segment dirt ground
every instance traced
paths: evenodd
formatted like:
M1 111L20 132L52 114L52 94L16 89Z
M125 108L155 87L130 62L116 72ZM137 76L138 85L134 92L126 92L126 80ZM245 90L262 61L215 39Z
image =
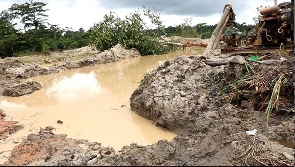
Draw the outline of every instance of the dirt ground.
M224 55L220 58L216 57L210 60L202 60L202 57L195 56L191 57L181 56L171 61L167 61L153 71L146 75L142 82L140 87L135 91L131 97L131 108L140 115L152 120L156 125L185 136L193 136L194 142L189 148L195 153L186 155L188 163L187 165L294 165L293 151L294 143L288 146L292 148L287 148L281 145L276 145L267 139L276 139L286 141L294 141L294 88L292 84L294 72L293 71L293 55L284 55L285 61L275 64L266 64L262 61L258 63L244 60L249 56L238 56L228 57ZM268 84L272 84L280 74L286 77L286 83L281 88L279 110L269 118L268 127L265 112L272 90L268 89ZM258 56L269 55L265 60L279 59L280 58L275 51L274 53L267 53ZM253 136L246 135L246 131L255 130L257 130L257 134ZM222 61L228 63L219 63Z
M291 54L285 54L280 57L277 52L259 54L260 60L256 62L247 60L251 55L236 56L220 55L210 59L205 59L201 56L180 56L172 60L165 62L153 70L146 74L140 85L130 98L132 110L140 115L153 121L156 125L174 132L178 135L171 141L161 140L154 144L147 146L141 146L135 143L125 146L121 150L116 152L113 148L101 145L98 141L90 141L67 138L65 134L54 134L54 128L49 126L40 129L39 134L30 134L27 139L14 148L8 161L3 164L12 166L19 165L104 165L109 166L120 165L180 165L218 165L243 166L247 165L260 166L294 166L294 160L294 103L294 87L292 83L294 74L294 60ZM135 50L128 51L121 48L103 53L91 54L78 61L62 60L48 67L32 63L27 63L14 59L5 60L1 64L0 78L6 82L0 82L2 89L1 94L11 96L20 96L38 90L38 83L22 84L21 79L27 78L38 75L44 75L62 70L115 61L126 58L130 58L140 55ZM267 124L266 110L273 90L269 88L276 84L279 76L283 76L278 104L274 107L277 111L273 110ZM2 121L5 111L0 111L0 125L5 124L18 127L17 123ZM0 138L10 130L0 128ZM14 132L19 128L11 128ZM27 90L19 94L20 90ZM285 145L289 140L291 144ZM255 134L248 134L255 131Z
M13 121L4 121L5 116L6 116L3 110L0 109L0 140L2 140L8 137L6 136L17 131L23 127L21 125L17 125L17 122Z

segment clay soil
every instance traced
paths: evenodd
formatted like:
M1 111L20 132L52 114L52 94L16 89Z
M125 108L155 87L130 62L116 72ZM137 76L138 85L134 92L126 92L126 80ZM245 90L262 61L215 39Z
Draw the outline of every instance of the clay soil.
M17 131L23 127L21 125L17 125L17 122L13 121L4 121L5 116L6 116L3 110L0 109L0 140L2 140L8 137L6 136Z
M180 56L172 60L164 62L145 76L130 98L132 110L140 115L153 121L156 126L175 132L177 136L171 141L161 140L154 144L147 146L141 146L135 143L125 146L121 150L116 152L112 147L102 145L97 141L80 140L67 138L66 134L54 134L54 127L49 126L41 128L37 134L31 134L21 143L14 148L7 162L1 165L70 165L74 166L87 165L106 165L110 166L119 165L161 165L166 166L175 165L179 166L188 165L219 165L243 166L247 165L260 166L294 166L294 146L293 142L294 136L294 88L293 84L294 64L292 55L283 53L284 62L269 64L248 61L244 63L251 55L243 55L244 60L236 61L238 55L234 58L227 55L220 55L206 60L201 56ZM50 66L44 67L44 62L25 63L18 59L9 59L2 61L0 70L1 84L1 94L8 96L20 96L40 89L40 85L34 82L22 84L21 79L57 72L63 70L108 62L118 61L125 58L131 58L139 55L137 51L124 49L119 47L107 52L89 54L81 59L73 61L61 58L56 62L51 62ZM272 93L272 89L281 74L284 78L284 82L281 86L279 99L278 110L273 109L267 124L265 112ZM15 132L21 128L16 122L3 120L5 116L5 111L0 110L0 140L4 140L5 134ZM269 59L281 59L277 52L271 53L261 53L260 57L264 56L264 60ZM222 65L211 65L221 60L227 62ZM256 130L255 135L250 135L245 131L252 131ZM291 141L291 145L284 145L287 141Z

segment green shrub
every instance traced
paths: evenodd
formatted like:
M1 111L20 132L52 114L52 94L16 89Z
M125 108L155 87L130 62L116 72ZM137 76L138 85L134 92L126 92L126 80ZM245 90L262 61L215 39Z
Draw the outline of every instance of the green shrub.
M161 35L164 35L164 27L159 19L159 14L152 13L150 10L144 10L144 15L151 21L152 25L157 27L154 29L149 29L146 22L144 22L139 10L122 19L116 16L114 12L110 12L110 14L103 17L104 20L99 23L95 24L90 30L90 44L95 47L99 50L103 51L108 49L114 46L119 43L123 45L128 49L133 48L137 49L142 55L146 55L161 54L167 52L167 49L159 42Z

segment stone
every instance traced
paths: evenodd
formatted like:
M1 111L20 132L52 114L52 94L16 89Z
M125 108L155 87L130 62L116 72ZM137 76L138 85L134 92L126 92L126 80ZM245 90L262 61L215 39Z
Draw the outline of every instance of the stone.
M97 157L96 157L92 159L87 162L87 165L92 165L98 161Z
M98 144L94 144L91 148L91 150L96 150L100 149L100 145Z
M245 58L242 56L237 55L239 56L234 56L233 58L229 60L230 63L241 64L245 64L247 62Z

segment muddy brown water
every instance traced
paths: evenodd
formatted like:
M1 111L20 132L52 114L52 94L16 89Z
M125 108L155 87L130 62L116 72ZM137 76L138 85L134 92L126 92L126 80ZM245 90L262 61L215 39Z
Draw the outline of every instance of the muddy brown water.
M277 142L278 143L286 147L295 149L295 146L294 141L290 140L276 139L270 138L269 141Z
M59 134L67 134L68 137L73 138L99 142L104 146L110 146L117 150L121 149L123 145L128 145L134 142L143 145L153 144L161 139L171 140L177 135L157 127L150 121L132 112L129 105L130 101L129 99L134 90L138 87L142 78L146 72L157 66L164 61L175 58L179 55L195 55L203 53L203 49L194 50L180 51L165 55L147 56L124 60L118 62L99 65L65 71L55 74L35 77L30 79L38 82L42 85L42 89L31 94L19 97L8 97L0 96L0 108L4 110L7 115L5 119L8 120L18 121L24 128L15 133L10 135L6 140L0 142L0 164L6 161L12 149L28 135L32 133L37 133L41 127L51 126L55 128L54 133ZM57 120L61 120L64 124L57 124Z

